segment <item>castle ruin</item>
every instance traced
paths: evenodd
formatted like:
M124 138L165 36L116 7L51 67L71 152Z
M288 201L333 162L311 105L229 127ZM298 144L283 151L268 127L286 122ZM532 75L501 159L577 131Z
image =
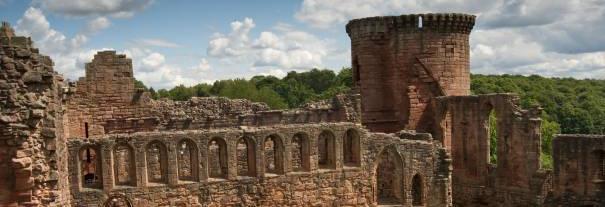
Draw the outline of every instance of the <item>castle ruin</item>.
M345 26L351 41L354 90L338 95L323 104L309 104L301 108L288 110L270 110L266 104L218 97L194 97L187 101L152 100L149 93L134 87L132 60L114 51L100 51L85 66L85 77L69 83L53 70L53 61L47 56L41 55L28 37L16 36L9 24L3 22L0 35L0 206L316 206L605 206L605 135L560 135L553 141L554 171L540 168L540 108L521 109L516 96L511 94L470 95L469 35L475 23L475 16L463 14L412 14L399 16L375 17L352 20ZM489 117L494 112L498 121L497 164L490 163Z

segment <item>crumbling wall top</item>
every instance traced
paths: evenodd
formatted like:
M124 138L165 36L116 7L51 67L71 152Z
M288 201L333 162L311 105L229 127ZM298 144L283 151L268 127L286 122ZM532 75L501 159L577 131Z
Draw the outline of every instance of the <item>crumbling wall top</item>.
M17 47L24 48L29 50L33 50L37 54L38 50L33 48L32 45L33 44L31 38L22 36L15 36L15 32L11 26L8 22L2 22L2 26L0 28L0 46L5 47Z
M2 22L2 26L0 28L0 37L6 37L10 38L15 36L14 30L12 28L8 22Z

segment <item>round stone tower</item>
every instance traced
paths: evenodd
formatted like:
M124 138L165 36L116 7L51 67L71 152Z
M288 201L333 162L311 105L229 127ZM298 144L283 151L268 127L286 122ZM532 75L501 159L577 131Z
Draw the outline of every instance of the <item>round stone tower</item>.
M353 79L355 86L361 94L362 104L362 123L372 131L393 132L405 129L411 129L428 133L432 126L432 115L429 105L433 97L441 96L464 95L470 95L470 62L469 35L474 25L475 19L474 15L447 13L437 14L413 14L397 16L372 17L352 20L347 24L346 29L351 40Z

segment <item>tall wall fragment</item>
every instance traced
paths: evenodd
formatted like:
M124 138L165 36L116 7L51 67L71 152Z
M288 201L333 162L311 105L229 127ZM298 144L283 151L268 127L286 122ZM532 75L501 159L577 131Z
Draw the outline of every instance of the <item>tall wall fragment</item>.
M8 23L2 23L0 30L0 206L64 206L70 202L70 193L68 189L67 170L67 157L66 142L63 133L62 121L63 113L61 100L63 93L63 79L53 71L53 63L49 57L39 54L37 49L32 47L32 42L30 38L15 35L12 29Z

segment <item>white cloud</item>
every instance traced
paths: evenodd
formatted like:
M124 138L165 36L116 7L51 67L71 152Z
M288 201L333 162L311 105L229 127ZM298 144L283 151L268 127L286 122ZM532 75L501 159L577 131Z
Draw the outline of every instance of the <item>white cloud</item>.
M219 33L215 34L211 39L207 51L209 55L219 57L231 57L243 55L250 45L249 44L249 33L251 29L255 27L255 24L251 18L246 18L242 21L235 21L231 23L231 32L227 35Z
M267 72L261 73L261 75L268 76L274 76L280 78L282 78L286 76L287 74L288 73L284 71L279 69L272 69Z
M210 57L218 58L228 62L241 63L256 67L280 68L285 69L307 69L321 66L323 63L322 59L331 53L333 49L329 49L331 42L320 39L313 35L284 24L279 24L270 31L261 31L259 37L251 40L250 36L250 32L255 25L252 19L247 18L242 21L236 21L231 24L231 32L227 35L219 33L215 34L209 42L207 52Z
M165 59L164 55L160 54L156 52L153 52L146 57L142 59L142 65L141 69L144 71L152 71L156 69L160 66L165 63Z
M141 44L145 46L158 47L172 48L176 48L183 47L180 45L175 43L160 39L143 39L136 41L136 42Z
M209 62L203 57L198 64L192 67L186 67L176 64L171 63L169 58L160 52L145 48L133 47L120 52L133 60L133 66L135 78L156 89L167 88L171 88L178 85L184 85L189 86L201 83L210 83L214 81L214 79L209 79L206 73L211 69Z
M87 26L85 32L89 34L93 34L98 32L107 28L111 25L111 23L108 18L104 17L98 17L91 20L87 23Z
M69 39L61 33L51 28L50 24L40 9L30 7L25 12L22 18L18 20L16 27L17 34L26 36L30 36L33 38L43 51L61 52L62 53L67 52L75 48L77 48L82 44L86 42L86 37L82 35Z
M207 59L206 58L202 58L197 66L193 67L193 71L197 73L201 73L209 71L211 67Z
M136 12L144 9L153 3L153 0L76 0L78 1L70 0L41 0L42 7L50 11L68 16L111 16L117 18L131 17Z
M25 12L22 18L17 21L16 29L17 35L30 36L34 41L34 46L39 48L41 53L50 55L52 57L55 64L55 70L67 75L68 78L74 79L83 74L83 70L77 68L78 60L85 54L89 53L80 48L88 41L88 37L83 34L77 34L71 38L67 37L62 33L53 29L41 10L30 6Z
M187 71L183 70L180 66L168 63L166 56L156 51L150 50L151 49L133 47L120 52L133 60L133 69L135 74L135 78L144 82L146 85L151 86L157 89L162 88L170 88L180 84L187 85L192 85L198 82L195 75L185 75Z

